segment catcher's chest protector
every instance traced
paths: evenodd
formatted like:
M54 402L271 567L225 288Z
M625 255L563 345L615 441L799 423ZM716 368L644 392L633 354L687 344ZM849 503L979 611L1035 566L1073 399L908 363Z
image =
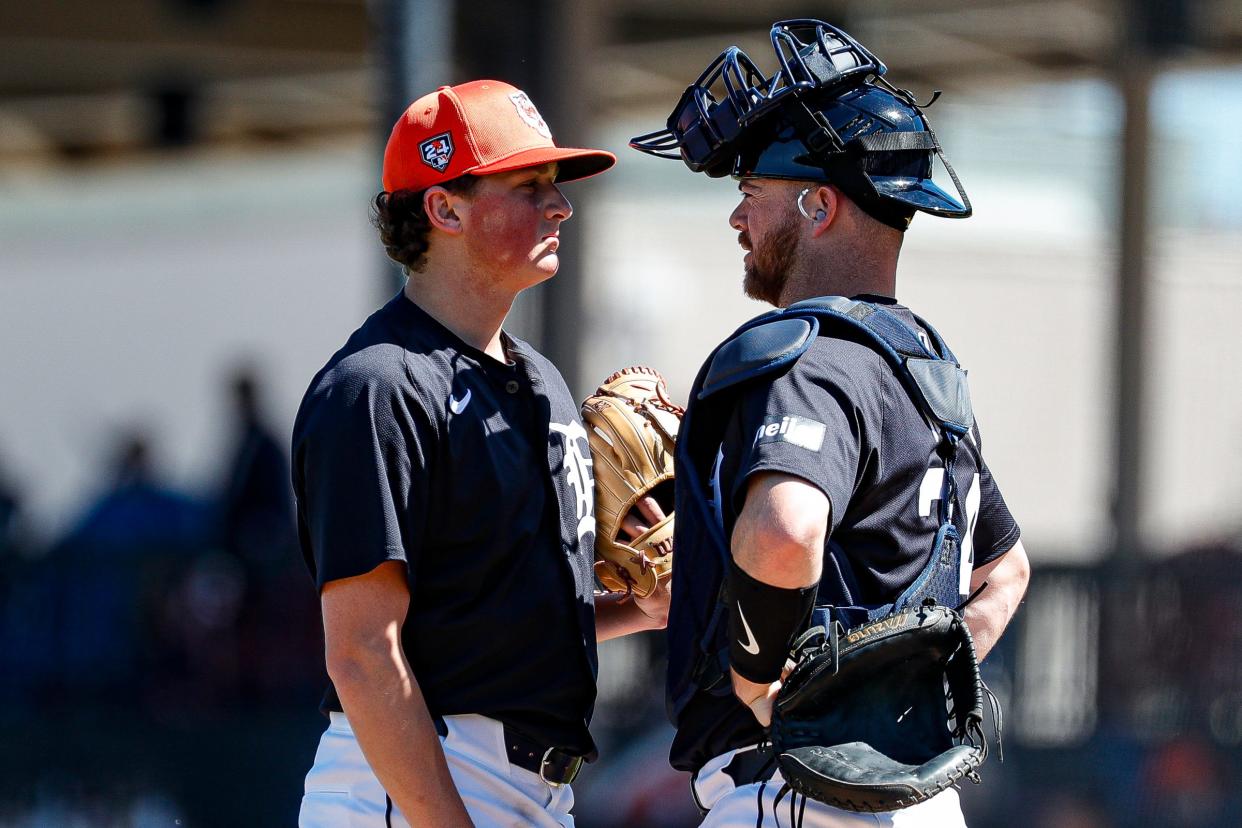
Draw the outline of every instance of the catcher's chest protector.
M726 615L720 593L731 552L713 496L713 466L742 383L784 368L799 359L818 336L844 332L874 348L886 360L920 411L938 432L945 471L939 501L939 527L925 567L894 603L878 606L861 606L838 581L821 583L813 624L826 626L835 621L849 627L886 616L903 607L920 605L929 600L954 609L967 597L960 592L961 539L953 521L956 486L952 467L962 440L974 424L965 372L941 337L923 319L918 319L931 340L930 346L902 319L877 304L840 297L820 297L760 316L743 326L712 353L694 383L676 451L678 525L675 546L681 565L696 573L697 589L675 587L673 607L678 623L670 623L669 711L674 721L697 690L729 693L724 632Z

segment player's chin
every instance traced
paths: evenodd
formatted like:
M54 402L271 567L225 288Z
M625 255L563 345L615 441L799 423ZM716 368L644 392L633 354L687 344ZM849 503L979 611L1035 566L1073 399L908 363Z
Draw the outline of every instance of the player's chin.
M766 301L763 288L763 284L756 271L751 265L747 264L744 271L743 280L743 290L745 295L749 298L760 301Z
M556 274L559 269L559 259L555 252L548 251L536 256L532 263L532 267L536 274L544 279L550 278Z

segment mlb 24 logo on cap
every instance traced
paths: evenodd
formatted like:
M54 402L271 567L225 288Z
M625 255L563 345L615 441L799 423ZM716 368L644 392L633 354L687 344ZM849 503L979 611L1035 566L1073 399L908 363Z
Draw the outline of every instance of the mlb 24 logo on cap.
M437 171L442 172L447 168L454 152L454 147L450 133L446 132L424 140L419 145L422 161Z

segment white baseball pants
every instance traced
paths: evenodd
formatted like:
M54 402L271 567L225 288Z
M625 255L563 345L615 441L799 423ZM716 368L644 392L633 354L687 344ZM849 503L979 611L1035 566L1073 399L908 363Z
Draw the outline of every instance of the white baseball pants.
M710 810L702 824L703 828L828 828L874 828L881 825L890 828L966 828L957 792L951 788L924 802L902 810L872 814L847 811L787 791L778 804L776 800L785 782L778 769L769 781L738 786L724 770L738 753L755 749L748 747L728 752L709 761L691 780L693 794L701 807ZM759 819L760 807L764 815Z
M505 750L503 726L495 720L476 715L445 716L449 734L441 739L450 772L469 814L477 828L573 828L573 794L569 785L556 788L546 783L535 773L510 764ZM411 828L410 824L387 795L368 764L345 715L332 712L329 725L321 739L313 766L306 777L298 828Z

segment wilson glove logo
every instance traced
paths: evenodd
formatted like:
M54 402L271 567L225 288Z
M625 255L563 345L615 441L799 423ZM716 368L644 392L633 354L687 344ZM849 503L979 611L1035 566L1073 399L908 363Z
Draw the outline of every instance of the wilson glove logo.
M823 423L803 417L786 415L782 416L773 415L766 418L755 434L752 447L764 443L787 442L815 452L820 451L827 428Z

